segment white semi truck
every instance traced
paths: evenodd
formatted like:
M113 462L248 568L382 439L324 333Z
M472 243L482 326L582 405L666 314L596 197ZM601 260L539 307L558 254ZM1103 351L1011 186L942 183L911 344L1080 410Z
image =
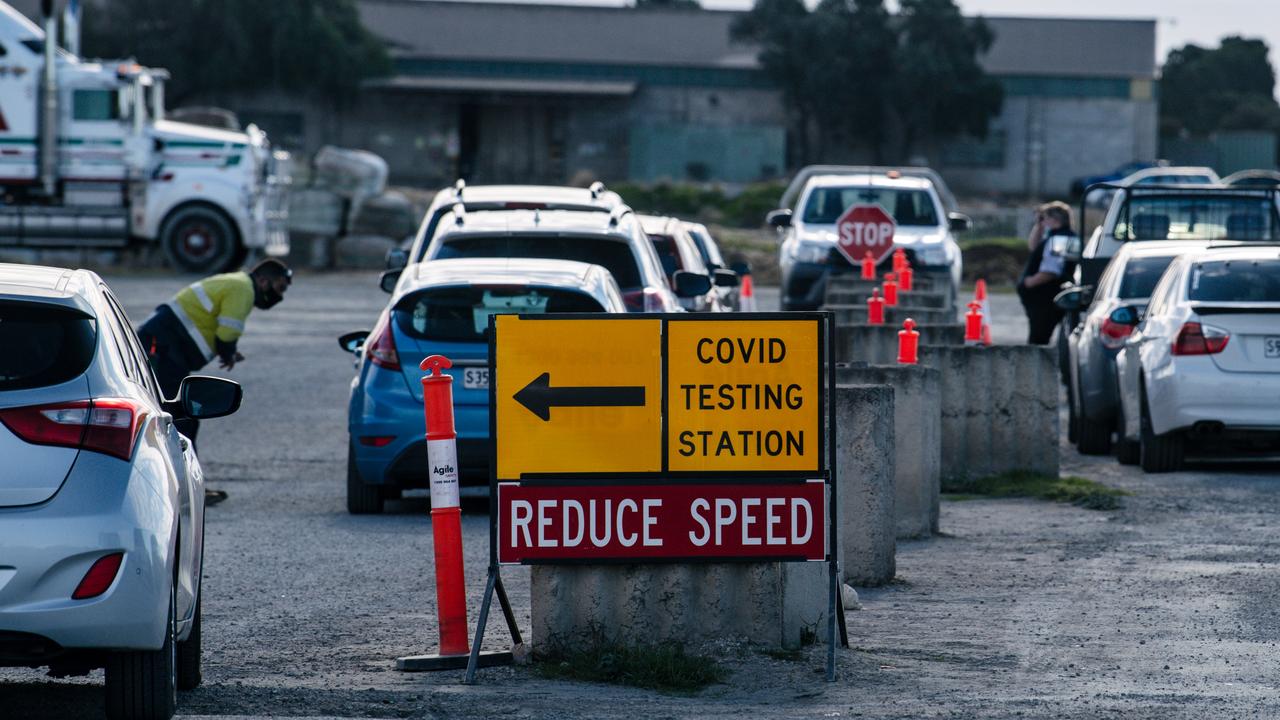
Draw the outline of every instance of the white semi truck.
M157 243L175 268L192 272L215 272L234 267L250 253L277 255L288 253L287 210L287 155L273 152L264 133L251 125L246 132L233 132L165 120L164 111L165 70L142 67L133 61L85 61L58 48L55 2L43 0L43 30L6 3L0 2L0 248L122 248Z

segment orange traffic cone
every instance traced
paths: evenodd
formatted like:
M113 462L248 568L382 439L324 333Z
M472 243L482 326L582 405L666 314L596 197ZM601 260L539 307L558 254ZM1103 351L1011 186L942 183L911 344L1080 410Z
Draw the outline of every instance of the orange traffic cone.
M918 354L919 332L915 330L916 324L912 318L907 318L903 324L903 330L898 332L899 344L898 364L918 364Z
M872 296L868 301L868 324L873 325L884 325L884 301L880 294L879 288L874 288Z
M744 312L756 312L756 301L754 295L753 283L751 274L744 274L741 281L739 304L739 311Z
M989 346L992 344L991 339L991 314L986 283L984 279L978 279L975 286L975 295L974 300L980 304L980 310L982 317L982 321L981 340L983 344Z

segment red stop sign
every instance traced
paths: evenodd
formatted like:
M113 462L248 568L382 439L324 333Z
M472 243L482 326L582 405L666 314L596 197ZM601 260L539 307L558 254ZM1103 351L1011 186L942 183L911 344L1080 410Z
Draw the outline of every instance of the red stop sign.
M879 205L855 205L845 210L837 221L838 246L851 263L857 266L869 251L876 265L892 251L896 224L893 218Z

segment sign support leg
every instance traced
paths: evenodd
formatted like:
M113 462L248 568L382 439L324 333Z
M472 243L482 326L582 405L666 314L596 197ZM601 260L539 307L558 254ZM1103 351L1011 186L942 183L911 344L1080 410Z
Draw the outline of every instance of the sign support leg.
M835 345L831 314L826 312L823 321L827 367L826 380L828 401L826 408L828 471L830 485L828 514L829 522L829 593L827 682L836 681L836 661L837 619L843 644L847 648L847 635L840 588L839 555L839 507L838 503L837 434L835 403Z

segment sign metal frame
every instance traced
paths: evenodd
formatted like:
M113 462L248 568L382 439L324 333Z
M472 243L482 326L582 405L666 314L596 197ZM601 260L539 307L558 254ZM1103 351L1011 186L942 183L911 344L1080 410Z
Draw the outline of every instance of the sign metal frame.
M835 643L849 647L839 589L836 449L837 429L832 395L836 384L833 315L827 311L775 313L652 313L614 316L588 313L541 314L517 314L520 320L538 321L583 319L624 321L640 319L661 321L661 470L656 472L613 472L521 473L519 477L498 478L498 407L497 314L489 316L488 363L489 371L490 503L488 579L464 683L473 684L493 593L497 593L513 639L519 642L518 626L502 585L499 559L498 484L525 486L644 486L692 483L707 485L798 484L822 481L826 488L826 562L829 570L827 680L835 681ZM817 434L819 443L814 470L669 471L669 324L673 322L715 321L720 322L814 322L817 328ZM563 565L659 563L684 563L803 562L801 557L697 557L584 559L580 558L521 560L520 565Z

